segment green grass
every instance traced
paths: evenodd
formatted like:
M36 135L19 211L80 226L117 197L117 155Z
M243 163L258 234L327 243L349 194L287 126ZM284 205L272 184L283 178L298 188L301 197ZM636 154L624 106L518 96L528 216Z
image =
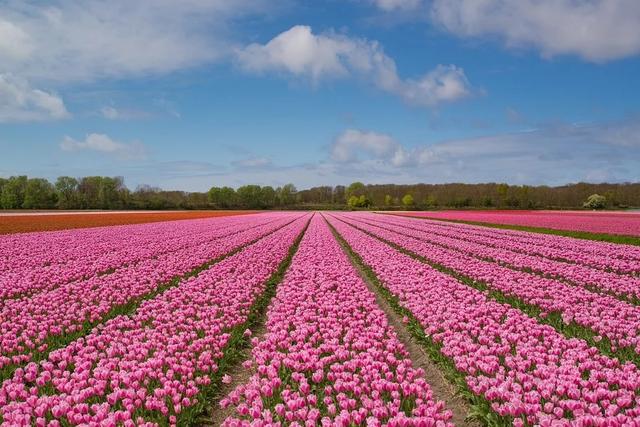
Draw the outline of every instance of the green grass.
M600 241L612 243L640 246L640 237L633 236L601 233L595 233L580 231L561 230L548 228L538 227L503 224L499 224L483 222L440 218L434 217L405 215L394 213L376 212L374 213L385 215L390 215L428 220L435 220L439 221L465 224L500 229L512 230L529 232L561 236L587 240Z

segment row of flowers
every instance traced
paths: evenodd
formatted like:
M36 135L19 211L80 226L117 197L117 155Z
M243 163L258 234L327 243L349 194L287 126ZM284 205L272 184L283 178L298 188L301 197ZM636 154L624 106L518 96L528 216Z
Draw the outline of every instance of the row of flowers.
M411 213L410 215L444 219L483 222L495 224L503 224L573 231L580 231L594 233L601 233L640 236L640 216L636 213L610 212L605 213L575 212L504 211L444 211L438 212Z
M4 425L123 425L128 426L161 423L175 425L198 401L201 389L208 386L217 370L233 328L245 322L255 300L264 290L266 281L277 269L308 220L307 216L289 214L288 218L297 218L291 223L183 282L152 299L145 301L132 316L119 316L95 328L89 335L51 353L45 361L29 364L15 372L12 378L4 382L0 391L0 412Z
M66 344L67 335L89 330L91 326L100 322L112 313L153 292L176 278L184 275L199 267L283 226L301 215L277 213L273 221L264 224L264 219L246 217L245 230L226 237L148 259L131 266L120 268L110 275L94 276L87 280L67 283L46 292L41 292L32 297L4 301L0 309L0 369L30 361L35 354ZM254 220L262 224L251 227Z
M471 392L487 401L494 412L517 425L525 423L548 426L557 421L579 425L620 425L640 422L640 373L635 365L607 357L581 339L568 339L550 326L542 324L518 310L490 299L485 293L463 284L454 279L337 219L331 216L330 221L352 248L374 272L391 293L399 298L399 303L417 319L434 346L453 363L457 371L465 376L466 383Z
M539 256L565 262L580 264L608 271L613 271L624 274L640 274L640 247L581 239L576 239L560 236L512 230L503 230L466 224L448 222L432 220L420 220L408 217L386 215L383 219L400 221L408 226L446 236L454 237L498 248L531 255Z
M117 250L123 238L131 239L140 238L153 239L153 234L169 232L173 229L177 232L188 232L194 228L208 224L210 219L194 219L192 220L156 222L152 223L121 225L105 227L69 229L65 230L0 235L0 272L21 267L35 267L47 264L65 263L72 259L77 259L89 256L98 256L112 250ZM234 221L238 224L243 223L241 218L226 217L223 222L230 224ZM78 247L78 241L91 243L90 247L82 248Z
M626 303L615 298L533 274L512 269L468 255L467 245L463 242L454 249L447 249L420 239L430 239L426 233L411 231L412 235L407 234L407 229L389 224L383 227L370 225L367 221L354 221L350 217L349 221L366 231L400 246L433 262L462 274L476 282L481 282L491 289L496 290L507 296L512 296L530 305L538 307L542 310L542 316L547 316L552 313L559 313L566 324L574 323L595 332L597 341L605 336L611 344L611 348L614 352L619 348L627 348L626 352L635 353L636 359L640 359L640 307ZM453 241L449 245L456 245Z
M491 259L519 269L530 270L542 275L560 278L588 288L599 289L626 299L640 300L640 277L606 271L581 264L564 262L526 253L524 248L519 248L520 243L511 241L508 248L492 245L489 239L481 238L471 238L464 232L459 232L454 229L443 230L429 224L423 224L416 227L414 221L390 218L389 216L372 215L365 219L371 223L389 226L401 227L397 230L436 244L460 250L472 255ZM606 259L606 254L601 257ZM508 240L502 239L503 243Z
M245 367L255 372L247 383L236 387L220 404L232 413L223 424L228 426L251 425L305 425L309 426L388 425L448 425L451 417L443 402L435 400L422 370L413 368L407 352L388 323L384 312L377 306L375 297L359 276L320 215L315 215L268 311L266 336L253 340L252 360L245 362Z
M7 269L0 272L0 300L8 298L28 297L36 293L53 289L62 284L77 280L87 279L93 276L112 272L124 266L131 266L142 261L168 253L205 244L217 238L222 238L246 229L252 222L242 221L237 217L219 218L221 219L157 223L152 225L100 228L88 233L84 231L65 232L63 238L56 233L40 233L14 237L13 242L0 249L3 257L12 262L5 262ZM255 226L274 220L268 215L255 217ZM39 253L35 250L30 254L27 249L34 249L34 240L39 245L50 250Z

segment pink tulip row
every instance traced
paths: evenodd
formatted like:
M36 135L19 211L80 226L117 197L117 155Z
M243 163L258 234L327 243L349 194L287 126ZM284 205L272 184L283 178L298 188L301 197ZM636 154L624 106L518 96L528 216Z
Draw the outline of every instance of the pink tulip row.
M636 274L640 273L640 246L626 245L530 232L498 229L473 225L424 219L417 219L405 216L384 215L390 219L400 220L419 228L450 235L454 233L458 237L502 248L553 259L582 264L601 269L615 271L621 273Z
M160 223L150 230L147 226L145 233L137 233L134 225L127 230L135 233L120 234L123 230L115 229L111 232L121 240L109 242L111 247L86 239L79 233L75 240L67 243L78 253L87 252L85 257L77 257L69 251L65 251L71 258L64 262L63 254L60 254L60 263L36 266L13 267L9 270L0 273L0 300L33 295L38 292L54 289L60 285L71 281L84 279L125 266L131 266L148 259L180 250L212 243L214 239L223 238L249 228L270 222L274 220L272 215L255 216L253 221L226 220L225 218L191 221L176 227L170 222ZM40 233L45 242L49 233ZM108 233L110 227L103 227L101 231Z
M157 422L176 425L181 414L197 402L199 391L210 383L212 374L216 372L232 329L244 323L254 300L262 293L267 279L274 273L308 220L308 216L289 214L295 221L189 279L153 299L145 301L132 316L119 316L94 329L92 333L50 354L46 360L37 364L32 362L5 381L0 389L0 412L4 425L58 426L62 425L113 426L153 425Z
M599 213L587 212L512 211L440 211L438 212L424 212L408 213L408 215L435 218L482 222L498 224L505 224L556 229L560 230L581 231L596 233L602 233L640 236L640 215L636 213L621 213L603 212Z
M121 250L121 244L124 239L133 241L138 240L142 245L200 230L206 229L212 221L225 226L230 225L239 225L245 223L240 216L223 217L150 223L140 224L40 232L0 235L0 272L26 267L30 268L58 264L64 264L72 260L78 260L88 258L96 259L109 252ZM85 243L84 247L78 243Z
M476 281L486 283L488 287L542 309L543 316L553 312L560 313L564 322L568 324L572 322L594 331L600 338L607 337L613 345L613 349L628 347L640 355L640 307L634 306L607 295L589 291L583 288L569 285L533 274L510 269L495 263L484 261L459 251L449 249L420 240L404 233L406 229L389 225L384 228L369 225L366 221L356 221L344 215L345 220L374 235L394 243L427 259L464 275Z
M280 213L275 215L279 219L209 243L183 249L146 260L131 266L121 268L109 275L92 277L87 280L64 284L50 291L39 293L29 298L5 300L0 308L0 368L30 361L35 352L44 352L48 347L47 341L63 335L82 330L84 323L94 324L98 322L113 309L124 305L155 290L159 285L168 281L177 276L183 275L203 264L227 253L273 231L300 216L302 214ZM251 219L247 218L247 228L251 223Z
M582 265L566 263L505 249L492 247L482 243L472 242L458 237L454 231L450 236L436 233L429 229L418 229L394 220L389 221L378 216L363 216L359 217L352 217L380 227L417 238L425 241L425 245L441 245L472 256L486 258L518 268L528 270L532 270L545 276L567 280L574 284L596 291L602 291L628 299L640 300L640 277L618 274L596 269Z
M248 382L239 386L220 402L223 407L233 407L233 414L222 424L226 426L252 425L333 426L367 425L416 426L449 425L450 413L441 401L436 402L422 370L413 368L407 352L388 323L384 312L377 306L375 297L359 276L320 215L315 215L268 311L267 334L261 339L253 338L253 361L245 361L245 367L255 372Z
M616 360L606 357L580 339L568 339L547 325L543 325L510 306L490 300L484 293L460 283L453 278L393 249L388 245L332 217L330 221L350 245L371 268L389 290L399 298L400 303L414 315L434 343L440 346L441 353L452 360L457 370L464 375L471 391L489 401L493 410L500 415L514 420L514 425L530 424L543 426L558 425L637 425L640 421L640 371L631 362L623 365Z
M503 237L543 247L557 248L561 250L569 250L581 254L588 254L601 257L607 255L613 258L618 259L631 260L636 262L640 260L640 247L632 245L626 245L608 242L590 240L586 239L577 239L568 237L516 230L504 229L499 229L478 225L474 225L426 219L422 220L436 224L440 224L444 227L459 227L474 233L481 235L491 235ZM406 218L414 218L413 215Z

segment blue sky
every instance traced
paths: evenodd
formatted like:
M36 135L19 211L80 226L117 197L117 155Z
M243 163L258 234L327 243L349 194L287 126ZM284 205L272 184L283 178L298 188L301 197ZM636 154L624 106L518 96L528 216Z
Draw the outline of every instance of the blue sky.
M55 0L50 2L0 1L0 176L23 174L53 178L62 175L122 175L130 188L144 183L168 189L205 190L214 185L238 186L249 183L278 186L291 181L301 188L363 181L368 183L463 182L503 181L515 184L562 184L580 181L609 182L640 181L640 2L633 0L332 0L322 1L210 0L112 2Z

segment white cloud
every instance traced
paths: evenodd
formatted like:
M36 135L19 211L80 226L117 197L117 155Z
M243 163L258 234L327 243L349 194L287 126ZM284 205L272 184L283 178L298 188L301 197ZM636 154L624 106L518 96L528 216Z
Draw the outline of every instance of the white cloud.
M210 62L229 52L228 25L233 18L264 9L263 0L189 0L177 2L170 0L142 1L116 0L105 2L97 0L55 0L43 3L37 1L5 2L0 4L0 72L10 72L32 81L70 82L166 73Z
M65 151L82 151L86 150L91 151L114 155L123 159L137 159L146 157L145 148L141 143L135 143L127 144L113 140L106 134L91 133L87 135L84 140L76 140L66 135L60 144L60 148Z
M640 169L637 165L640 158L640 118L636 117L616 122L593 124L572 124L550 125L525 131L443 141L410 148L401 144L390 135L358 130L347 130L336 139L331 147L330 156L336 166L336 173L349 176L361 174L362 179L368 176L378 182L482 182L499 181L535 184L563 184L580 180L593 181L640 181Z
M394 154L400 145L389 135L380 133L352 129L348 129L338 136L333 143L331 147L331 157L334 161L341 162L350 162L358 159L360 154L364 154L368 157L381 158L388 157Z
M109 120L127 120L134 119L147 118L151 116L151 113L144 111L138 110L134 110L122 109L111 106L105 106L100 109L100 114L105 118Z
M463 70L453 65L441 65L417 79L401 79L397 73L395 61L385 54L379 43L334 33L314 34L309 26L298 25L278 35L264 45L255 43L237 51L237 58L241 67L250 72L278 72L309 79L316 83L322 79L344 77L350 76L364 78L380 89L400 97L408 103L423 106L434 106L441 103L454 101L469 96L472 90Z
M395 167L411 167L425 164L432 161L435 155L428 147L421 147L414 149L408 149L404 147L391 136L387 134L351 129L346 130L336 138L331 146L331 159L339 163L349 163L361 161L374 161L380 164L386 164Z
M449 31L461 37L493 36L503 40L509 47L523 47L532 46L540 50L543 55L548 57L557 55L570 54L577 55L589 61L600 62L631 56L640 53L640 2L635 0L433 0L431 15L433 20Z
M231 162L232 165L237 168L264 168L272 166L272 162L269 158L263 157L249 157L247 158Z
M422 0L373 0L376 6L381 9L385 11L408 10L413 10L417 8L422 4Z
M111 120L115 120L121 118L121 114L116 108L108 106L101 108L101 112L104 117Z
M7 74L0 73L0 122L39 121L43 120L62 119L70 116L62 99L54 93L45 91L31 87L26 80Z

